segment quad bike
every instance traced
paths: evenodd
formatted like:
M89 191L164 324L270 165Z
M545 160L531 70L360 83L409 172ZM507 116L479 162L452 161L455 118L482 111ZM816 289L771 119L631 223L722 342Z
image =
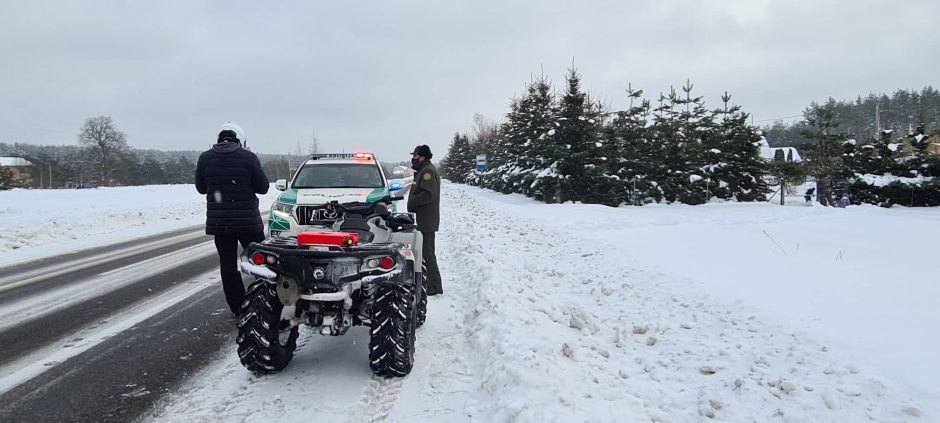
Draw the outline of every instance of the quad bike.
M242 364L251 371L262 374L275 373L285 368L294 355L299 325L305 324L326 335L340 336L353 326L370 326L369 359L373 374L385 377L405 376L413 369L415 330L424 322L427 302L425 274L422 270L422 236L416 228L413 214L391 214L387 205L402 198L388 196L375 202L329 203L325 205L336 220L311 221L310 231L299 233L296 238L272 237L260 243L251 243L240 258L240 270L257 279L248 289L238 314L238 353Z

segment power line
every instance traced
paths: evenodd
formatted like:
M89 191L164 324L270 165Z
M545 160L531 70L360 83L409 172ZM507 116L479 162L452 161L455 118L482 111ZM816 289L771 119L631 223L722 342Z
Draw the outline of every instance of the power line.
M804 115L794 115L792 116L788 116L773 118L768 119L756 120L753 122L760 122L773 121L787 119L800 117L801 119Z

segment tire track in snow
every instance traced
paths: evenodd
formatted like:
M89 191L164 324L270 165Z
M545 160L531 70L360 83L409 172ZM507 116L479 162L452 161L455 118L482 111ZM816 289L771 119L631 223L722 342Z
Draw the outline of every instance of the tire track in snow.
M211 278L203 277L199 282L180 285L163 294L159 297L131 309L118 316L112 317L109 324L88 331L89 333L78 337L65 348L54 351L41 350L23 358L19 361L32 363L24 366L18 366L16 371L5 374L6 367L0 370L3 376L0 380L0 395L28 380L37 376L61 363L90 349L121 332L126 330L162 312L168 308L216 284Z
M358 402L348 414L346 421L350 423L368 422L371 423L385 421L400 396L404 382L402 378L392 378L388 379L380 377L373 376L371 380L366 386L363 391Z

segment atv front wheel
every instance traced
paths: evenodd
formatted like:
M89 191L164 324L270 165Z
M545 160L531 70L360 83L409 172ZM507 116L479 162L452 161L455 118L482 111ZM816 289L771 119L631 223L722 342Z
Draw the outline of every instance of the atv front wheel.
M417 308L417 318L416 323L417 327L422 327L426 320L428 296L427 295L427 275L426 266L422 263L422 272L416 275L416 279L421 281L419 288L419 298Z
M296 345L299 327L290 325L290 321L281 319L283 306L277 296L275 286L259 279L250 286L240 307L239 314L237 343L240 361L248 370L260 374L268 374L277 372L285 368L292 358Z
M389 283L379 284L375 289L371 315L370 366L374 374L383 377L397 377L406 376L413 368L416 319L416 287L414 283L414 273L409 264L401 274L407 279L398 283Z

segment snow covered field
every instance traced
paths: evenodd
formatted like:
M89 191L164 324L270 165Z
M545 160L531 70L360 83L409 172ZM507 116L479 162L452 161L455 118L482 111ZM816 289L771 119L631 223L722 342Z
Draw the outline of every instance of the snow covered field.
M935 312L940 267L931 248L940 237L940 209L852 207L846 209L758 204L659 205L617 208L589 205L544 205L519 196L506 196L462 185L445 184L438 252L446 295L430 299L427 325L419 330L414 372L403 380L372 379L367 362L368 332L361 327L335 339L302 332L294 362L281 374L256 378L240 366L234 347L147 417L156 421L565 421L780 421L784 422L939 421L940 406L939 313ZM7 209L25 216L71 201L76 217L91 222L95 215L112 216L116 226L147 197L157 204L143 212L150 223L124 226L138 235L201 223L203 198L188 187L119 188L129 192L84 203L47 194L9 204L0 192L0 233L21 227L19 219L7 218ZM109 238L91 229L80 232L71 248ZM196 208L179 219L160 219L159 209ZM21 248L34 249L57 240L49 235ZM18 238L0 238L0 250Z
M205 196L195 191L194 185L160 185L140 187L108 187L80 190L17 189L0 192L0 266L102 244L112 243L205 223ZM260 210L267 211L279 192L272 185L268 194L262 197Z

